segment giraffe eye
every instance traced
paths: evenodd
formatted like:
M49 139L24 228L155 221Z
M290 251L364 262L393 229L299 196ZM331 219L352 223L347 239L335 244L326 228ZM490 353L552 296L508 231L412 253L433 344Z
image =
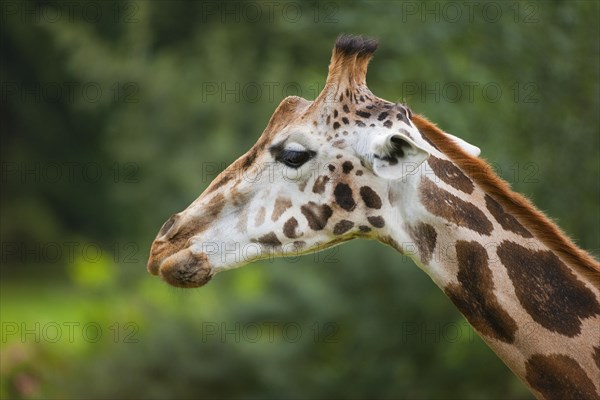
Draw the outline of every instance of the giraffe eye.
M298 168L305 163L311 158L311 152L307 151L289 150L284 150L280 157L280 161L284 163L287 166L293 168Z

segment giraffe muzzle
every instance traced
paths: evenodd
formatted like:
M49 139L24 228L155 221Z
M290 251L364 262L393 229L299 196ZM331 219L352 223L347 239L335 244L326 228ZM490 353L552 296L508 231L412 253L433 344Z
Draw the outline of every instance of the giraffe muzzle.
M157 261L155 258L151 257L148 263L148 271L154 275L158 275L164 281L172 286L184 288L194 288L203 286L212 278L211 267L206 253L194 254L187 248L169 256L161 261Z

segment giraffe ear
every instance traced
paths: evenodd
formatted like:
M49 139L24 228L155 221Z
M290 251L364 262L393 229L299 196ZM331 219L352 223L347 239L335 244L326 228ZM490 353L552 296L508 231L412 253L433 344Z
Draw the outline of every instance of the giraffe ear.
M429 156L429 152L417 145L414 141L404 134L396 133L381 136L374 139L371 144L371 148L373 156L373 170L375 174L385 179L395 180L400 179L409 174L414 172Z
M453 140L462 150L471 155L475 157L477 157L480 155L481 151L478 147L471 144L460 138L446 132L444 133Z

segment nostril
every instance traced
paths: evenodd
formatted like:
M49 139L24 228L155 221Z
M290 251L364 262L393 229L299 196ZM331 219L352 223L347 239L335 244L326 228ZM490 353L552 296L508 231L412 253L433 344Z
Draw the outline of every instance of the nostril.
M178 215L177 214L173 214L163 225L160 230L158 234L158 238L159 237L166 235L172 227L177 220L178 219Z

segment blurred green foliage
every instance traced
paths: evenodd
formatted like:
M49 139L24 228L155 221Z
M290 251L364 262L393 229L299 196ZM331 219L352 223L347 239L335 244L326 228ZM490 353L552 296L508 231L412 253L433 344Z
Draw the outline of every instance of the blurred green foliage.
M527 398L532 396L471 330L438 288L409 260L382 245L364 241L294 260L267 260L218 277L199 291L177 291L145 273L146 256L156 232L169 215L188 206L217 173L254 144L280 100L290 93L313 99L324 84L333 39L342 31L378 37L381 43L367 78L374 94L392 101L403 100L447 130L479 146L500 175L551 215L583 247L599 255L599 3L591 1L497 2L291 2L144 1L25 2L3 1L1 30L2 130L1 236L2 242L0 395L5 398L324 398Z

